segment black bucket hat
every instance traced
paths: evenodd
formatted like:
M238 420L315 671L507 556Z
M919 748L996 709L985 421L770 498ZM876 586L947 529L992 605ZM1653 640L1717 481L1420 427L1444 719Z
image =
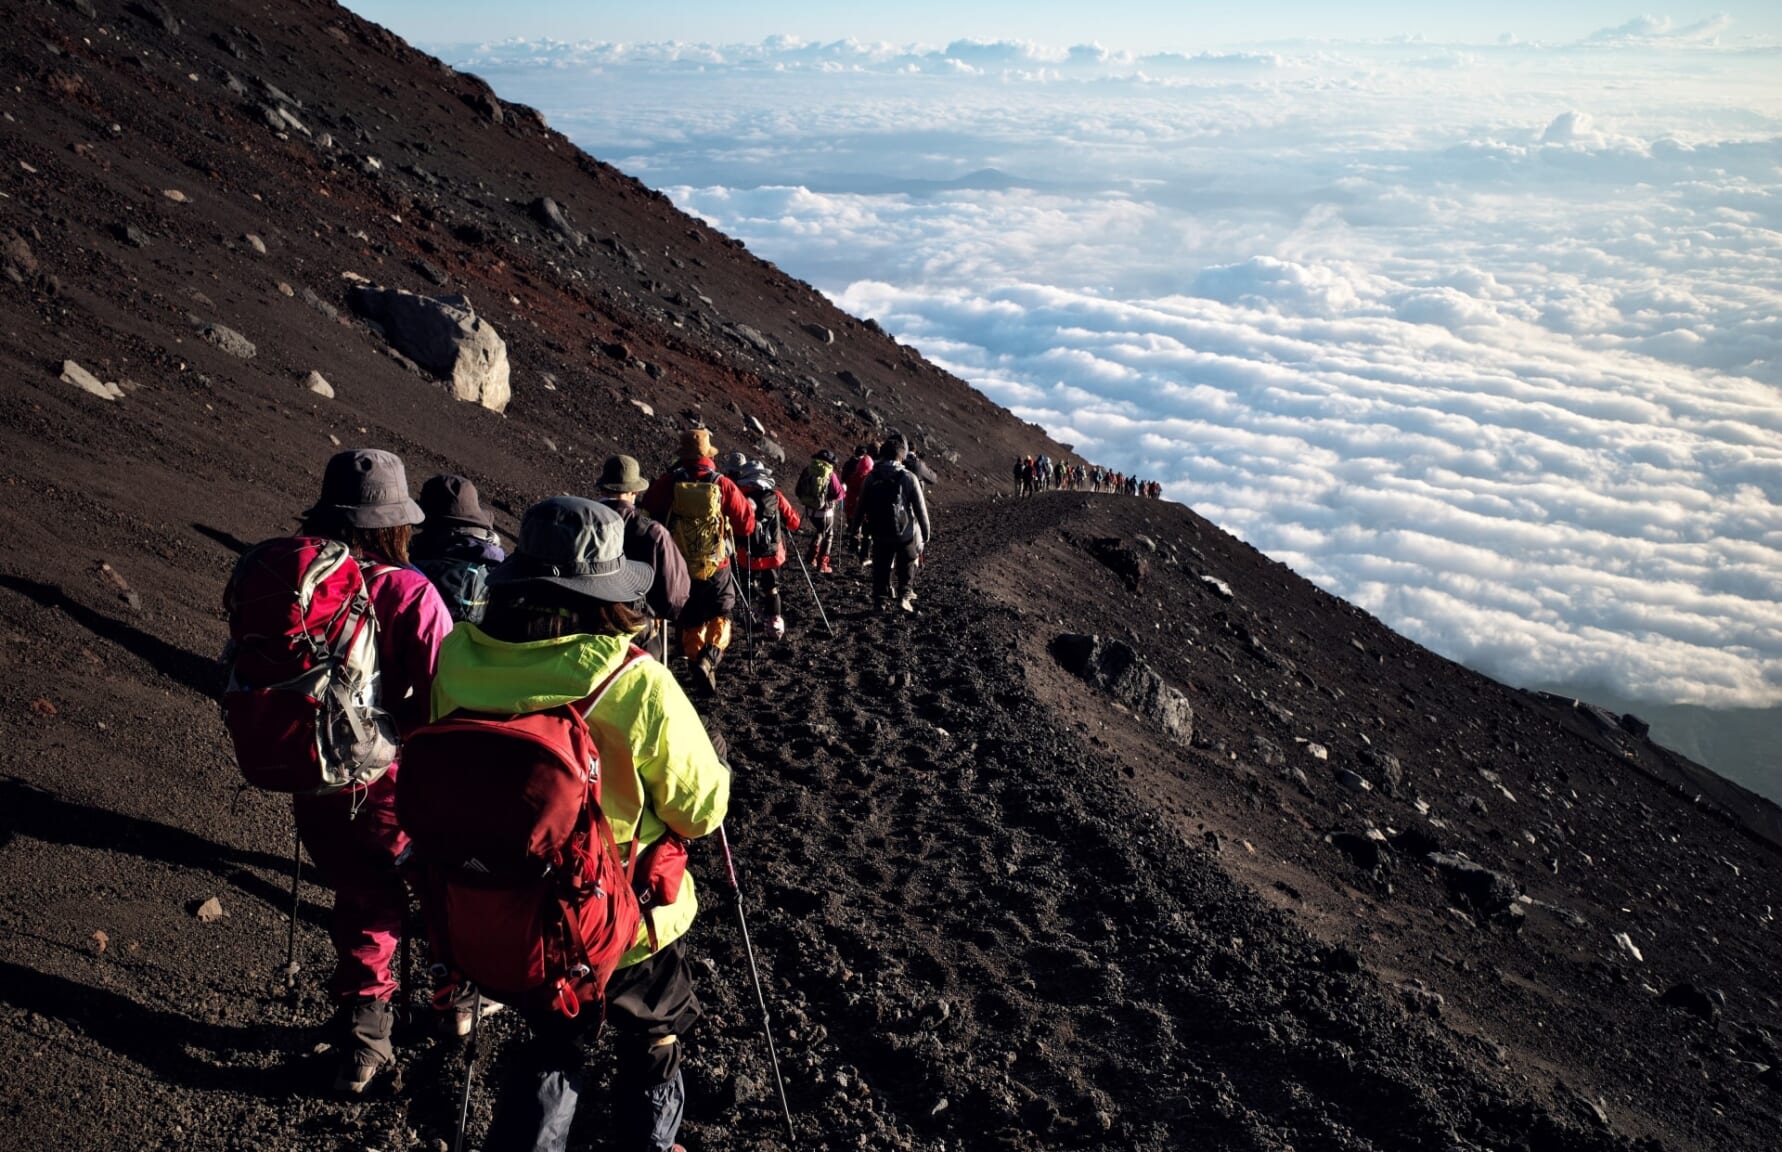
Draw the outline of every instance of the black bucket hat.
M617 513L597 502L573 496L556 496L533 505L523 515L516 553L488 573L489 585L541 583L552 585L598 600L628 604L643 597L653 582L654 570L649 563L624 558L624 521Z
M493 515L481 507L477 488L473 482L463 476L452 474L441 474L431 478L424 483L420 492L419 503L429 525L436 523L457 524L488 529L493 526Z
M424 519L422 508L410 497L403 462L393 453L376 449L353 449L339 452L330 458L325 468L321 494L315 505L302 514L305 519L324 514L337 515L348 527L381 528L420 525Z

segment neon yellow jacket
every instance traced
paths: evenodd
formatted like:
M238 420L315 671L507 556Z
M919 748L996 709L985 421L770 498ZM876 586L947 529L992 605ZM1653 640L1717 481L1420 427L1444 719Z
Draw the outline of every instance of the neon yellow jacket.
M634 839L648 847L670 830L687 839L708 835L722 823L728 806L730 773L717 756L697 711L666 667L646 657L622 672L587 719L601 758L601 804L627 861ZM432 693L432 714L436 720L457 709L499 713L527 713L578 701L591 694L629 653L629 639L612 636L582 635L516 644L492 639L474 625L461 623L447 636L440 649ZM698 911L693 877L689 871L674 902L647 911L658 949L685 934ZM640 925L637 943L622 958L621 967L636 964L651 955L648 929Z

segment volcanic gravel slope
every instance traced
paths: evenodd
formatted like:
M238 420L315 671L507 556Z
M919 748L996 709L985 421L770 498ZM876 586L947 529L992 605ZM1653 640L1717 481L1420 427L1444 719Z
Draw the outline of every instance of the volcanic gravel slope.
M1059 445L543 127L536 118L331 4L10 4L0 97L0 479L0 1148L435 1148L451 1137L463 1049L405 1029L400 1076L357 1105L326 1098L324 892L305 882L296 990L282 987L290 834L287 802L240 788L215 715L220 588L244 543L285 530L337 444L380 444L403 453L414 481L446 467L473 475L508 527L533 498L585 488L600 456L625 449L657 465L694 415L744 451L845 446L892 422L928 445L940 531L915 616L868 616L858 569L819 579L837 631L827 639L793 576L790 639L728 660L716 718L729 734L738 776L732 830L801 1142L824 1148L1774 1148L1782 1138L1781 813L1591 712L1516 692L1441 661L1175 505L1077 494L997 498L1010 457ZM696 858L708 906L691 941L710 1015L690 1045L693 1149L783 1145L757 1010L714 849ZM464 403L395 360L346 307L346 273L415 290L464 292L508 342L516 394L504 417ZM1051 654L1065 631L1122 639L1195 709L1187 745L1063 670ZM1488 865L1513 904L1447 886L1431 851ZM494 1017L484 1075L509 1071L520 1025ZM108 403L57 379L66 358L125 388ZM196 335L206 322L236 329L257 347L243 360ZM566 207L572 234L550 231L528 207L545 195ZM576 1144L604 1148L595 1092ZM314 369L337 387L325 401L298 383ZM472 1109L473 1146L489 1115L486 1089ZM225 918L194 916L214 896Z

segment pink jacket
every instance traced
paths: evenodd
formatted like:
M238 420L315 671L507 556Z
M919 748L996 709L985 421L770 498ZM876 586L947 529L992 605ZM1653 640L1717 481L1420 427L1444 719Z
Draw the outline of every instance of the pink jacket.
M454 623L432 583L414 568L390 566L378 559L376 567L368 570L368 583L373 609L378 622L378 649L382 707L396 718L399 736L404 738L430 719L431 687L436 667L438 649Z

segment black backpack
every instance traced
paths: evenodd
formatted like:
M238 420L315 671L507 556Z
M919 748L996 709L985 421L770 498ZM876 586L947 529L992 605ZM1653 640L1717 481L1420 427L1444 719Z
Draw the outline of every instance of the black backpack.
M749 488L744 491L755 507L755 528L749 539L749 556L753 558L775 556L780 544L782 527L777 491L772 488Z
M489 595L487 578L488 566L483 560L446 555L418 562L414 566L434 585L454 622L480 623L486 611Z
M863 494L866 524L871 535L876 538L893 538L906 543L913 538L915 524L913 511L906 496L905 472L880 473L876 470L870 478Z

